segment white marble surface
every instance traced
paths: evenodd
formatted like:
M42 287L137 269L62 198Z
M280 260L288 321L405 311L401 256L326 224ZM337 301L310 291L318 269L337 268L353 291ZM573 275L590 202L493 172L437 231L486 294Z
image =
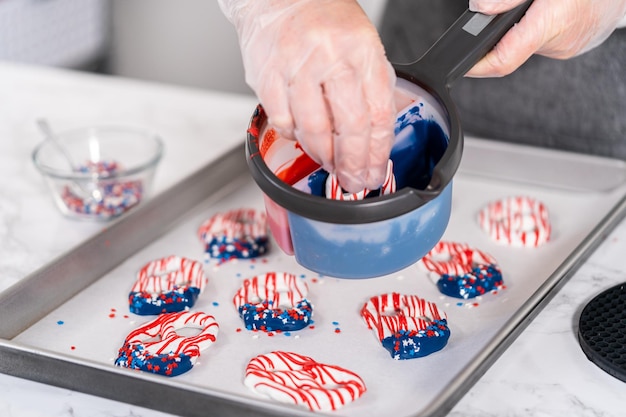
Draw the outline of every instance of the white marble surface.
M238 141L243 142L248 121L256 105L254 97L202 92L177 87L161 86L124 79L63 70L22 66L4 63L0 65L0 184L0 291L98 231L104 225L69 220L59 216L42 179L31 161L31 152L42 139L35 125L35 119L46 117L54 130L61 131L85 126L108 124L127 125L150 129L160 134L165 143L164 157L157 171L153 191L157 193L170 186L216 157Z
M255 101L252 97L204 92L73 72L0 63L0 290L4 289L100 230L102 225L72 221L62 218L47 195L42 180L30 161L30 151L41 140L33 124L36 117L47 117L56 129L66 129L90 124L119 123L149 127L162 134L166 142L167 152L156 178L155 191L161 190L193 171L242 138ZM603 372L584 357L576 338L577 317L585 303L602 290L626 280L626 223L620 225L520 336L454 408L449 415L454 417L493 416L621 416L626 414L625 384ZM0 415L4 417L86 417L109 416L158 417L167 415L159 412L0 374Z

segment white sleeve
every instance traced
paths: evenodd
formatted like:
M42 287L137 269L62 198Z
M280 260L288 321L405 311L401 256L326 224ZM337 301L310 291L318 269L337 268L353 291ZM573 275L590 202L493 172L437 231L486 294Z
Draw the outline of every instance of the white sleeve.
M626 26L626 15L624 15L624 17L618 22L617 26L618 30L620 28L625 28Z
M245 8L248 2L247 0L218 0L218 3L223 13L226 17L232 24L239 12L243 8Z

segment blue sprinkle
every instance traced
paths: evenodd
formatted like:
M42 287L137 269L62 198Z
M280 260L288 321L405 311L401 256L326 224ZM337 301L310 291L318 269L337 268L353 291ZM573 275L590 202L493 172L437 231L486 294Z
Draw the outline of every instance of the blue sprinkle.
M212 305L217 307L218 305L219 307L219 303L215 301L212 303Z
M462 302L457 302L456 305L461 307L462 306L465 304Z
M291 332L283 332L284 336L291 336Z
M64 321L60 320L58 321L57 322L58 325L63 325L64 323Z
M339 325L339 322L335 321L334 322L333 320L332 325L337 326Z

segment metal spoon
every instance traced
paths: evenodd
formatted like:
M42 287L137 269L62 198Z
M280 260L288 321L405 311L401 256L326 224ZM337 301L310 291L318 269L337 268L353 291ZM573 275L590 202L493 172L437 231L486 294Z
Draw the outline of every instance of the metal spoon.
M50 141L60 153L61 153L73 172L79 172L80 170L78 165L74 161L68 150L62 144L54 133L46 119L41 118L36 120L36 124L46 140ZM97 185L95 181L91 181L84 184L74 181L72 187L83 200L92 199L97 202L102 201L103 199L103 193Z

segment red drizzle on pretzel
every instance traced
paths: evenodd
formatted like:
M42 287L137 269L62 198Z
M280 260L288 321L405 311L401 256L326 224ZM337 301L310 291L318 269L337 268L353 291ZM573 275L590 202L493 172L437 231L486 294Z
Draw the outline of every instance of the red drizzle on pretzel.
M427 255L422 258L422 263L428 270L440 275L461 275L472 272L473 268L478 265L482 265L497 264L496 260L490 255L482 251L472 248L465 244L453 242L440 241L435 246Z
M205 241L209 241L214 238L224 236L230 238L242 238L246 237L259 238L267 235L266 215L265 212L249 208L242 208L216 214L202 224L198 230L198 234L201 239Z
M206 280L203 272L203 268L201 262L178 256L168 256L148 263L138 272L137 279L131 291L138 292L160 293L167 292L183 286L194 287L202 290Z
M264 355L260 355L250 360L246 368L244 384L256 392L277 401L306 407L313 411L329 411L336 410L359 398L366 391L366 387L362 379L355 373L338 366L319 363L310 357L291 352L274 351Z
M528 197L516 196L495 201L488 204L479 214L479 223L482 229L486 231L494 241L515 246L536 247L550 240L551 228L548 212L544 204L537 200Z
M306 298L308 291L308 286L304 280L289 273L282 273L270 272L263 275L244 280L241 287L233 298L233 302L245 324L248 330L276 331L277 330L284 331L299 330L311 324L312 306Z

